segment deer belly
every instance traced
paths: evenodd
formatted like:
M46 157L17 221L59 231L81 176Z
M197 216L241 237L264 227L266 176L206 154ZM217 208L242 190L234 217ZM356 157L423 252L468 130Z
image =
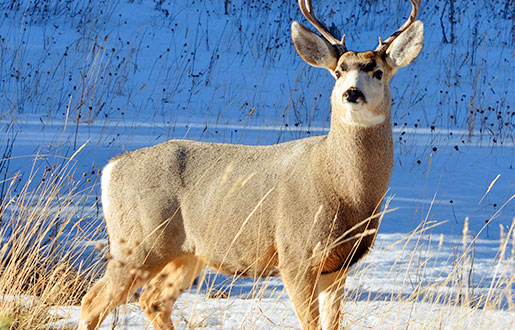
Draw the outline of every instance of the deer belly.
M209 266L218 272L226 274L235 274L239 276L258 277L274 276L278 274L277 267L278 261L276 249L272 247L266 249L257 251L253 251L251 248L243 253L241 251L218 249L215 251L204 251L205 253L200 252L200 254Z

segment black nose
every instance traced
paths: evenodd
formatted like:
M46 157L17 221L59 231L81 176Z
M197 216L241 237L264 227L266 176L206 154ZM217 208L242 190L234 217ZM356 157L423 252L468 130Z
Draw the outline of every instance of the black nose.
M353 103L357 103L358 99L362 98L364 102L365 98L365 97L363 93L358 89L353 87L354 88L349 88L344 94L344 98L349 102Z

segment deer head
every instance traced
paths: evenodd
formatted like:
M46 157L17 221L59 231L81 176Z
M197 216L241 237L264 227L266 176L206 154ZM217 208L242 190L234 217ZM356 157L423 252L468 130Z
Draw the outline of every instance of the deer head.
M379 38L379 44L376 49L363 52L356 52L348 50L345 45L345 34L340 40L334 37L325 26L315 17L310 0L298 0L301 11L308 21L321 33L323 38L312 32L296 21L292 22L292 38L298 53L304 61L313 66L327 69L336 80L332 91L331 100L333 114L345 124L368 127L380 124L390 117L391 99L389 83L399 68L408 65L418 56L422 49L424 36L423 22L416 20L421 0L410 0L412 4L412 11L406 22L391 36L384 41Z

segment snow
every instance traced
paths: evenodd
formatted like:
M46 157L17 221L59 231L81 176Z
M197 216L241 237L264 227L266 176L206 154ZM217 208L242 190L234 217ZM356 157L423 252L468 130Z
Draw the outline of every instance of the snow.
M349 329L399 329L403 328L414 329L512 329L515 323L515 314L500 311L484 310L478 311L463 307L441 306L424 303L409 303L382 301L360 302L350 304L346 309L344 319ZM249 300L233 299L224 301L208 299L196 299L193 303L186 294L178 303L177 316L173 318L174 324L179 328L198 327L204 329L274 329L299 328L292 309L287 300L261 300L258 305ZM151 328L136 306L130 304L124 306L120 313L116 329L146 329ZM74 307L60 313L73 319L78 317L79 311L78 307ZM100 329L111 329L114 320L111 314ZM195 305L195 309L181 310L185 302ZM61 322L62 326L73 326L72 322Z
M512 329L515 325L515 312L473 305L468 307L452 300L459 286L446 283L448 279L458 280L460 274L449 274L456 270L453 265L458 257L456 250L463 242L445 238L443 244L414 236L408 243L405 234L380 234L373 251L351 274L346 285L343 321L350 329L436 329L469 329L472 325L476 329ZM173 322L180 329L195 327L210 329L272 329L299 328L292 306L280 280L276 278L256 280L223 278L210 290L195 286L181 296L174 309ZM498 250L498 242L487 240L476 242L476 254L473 268L474 280L480 283L475 294L479 296L486 292L493 278L492 269L502 263L491 258ZM100 329L109 329L116 318L116 329L146 329L151 327L136 303L130 303L118 308L117 315L110 315ZM53 311L64 318L55 325L60 327L72 326L80 314L79 306L57 308ZM501 276L513 278L515 269L513 263L505 265L507 272ZM229 298L212 298L218 289L226 293L230 290ZM209 271L207 283L216 276ZM464 262L464 273L468 273L468 264ZM423 259L422 268L415 259ZM230 288L227 283L233 283Z
M46 1L48 11L35 1L26 0L17 2L1 1L0 42L0 153L0 174L3 179L18 172L25 183L31 169L60 163L84 145L74 159L77 177L104 166L113 155L176 138L247 144L269 144L326 133L329 125L329 97L333 79L324 70L308 67L295 52L290 37L291 20L304 21L294 1L105 1ZM419 17L425 24L425 49L412 65L400 71L392 82L395 164L389 191L391 212L385 216L373 251L352 270L346 286L343 320L351 329L468 329L515 328L515 318L512 296L515 250L512 236L506 237L515 215L514 133L515 95L514 9L508 0L475 2L456 0L454 15L447 1L425 1ZM229 298L213 298L205 287L193 289L179 298L173 318L178 328L200 327L210 329L278 329L299 327L295 313L279 278L255 280L218 277L215 287L231 292ZM391 0L342 2L314 0L319 18L346 33L349 49L361 50L374 47L378 36L385 37L400 25L409 11L408 1ZM136 303L128 303L105 321L102 328L141 329L150 327ZM95 203L99 195L99 182L93 181L84 196L87 206L76 218L93 229L103 223ZM53 310L64 318L55 326L72 327L78 321L79 307L58 306ZM80 244L92 251L97 241L105 243L105 237L94 237ZM457 297L471 299L465 304ZM466 222L469 232L462 234Z

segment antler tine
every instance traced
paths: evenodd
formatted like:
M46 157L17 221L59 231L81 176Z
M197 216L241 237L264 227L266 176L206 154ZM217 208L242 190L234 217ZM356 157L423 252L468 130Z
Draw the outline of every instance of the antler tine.
M317 19L313 12L311 0L298 0L299 6L302 12L305 17L322 35L327 41L338 48L342 53L346 51L345 40L345 34L342 39L343 40L339 40L331 34L325 25Z
M377 48L376 47L376 52L382 53L385 52L389 45L405 30L415 21L419 11L421 0L410 0L412 5L412 9L410 15L404 24L394 33L384 41L379 38L379 44Z

